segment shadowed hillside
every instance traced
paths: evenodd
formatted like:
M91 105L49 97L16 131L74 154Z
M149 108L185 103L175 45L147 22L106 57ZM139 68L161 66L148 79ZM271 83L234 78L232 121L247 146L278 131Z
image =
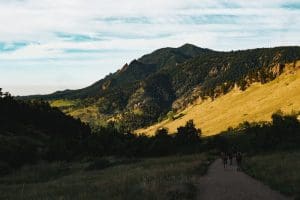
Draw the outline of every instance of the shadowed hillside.
M56 160L68 160L72 159L82 151L82 143L91 133L90 127L79 120L66 115L57 108L53 108L46 102L37 101L27 102L16 100L7 93L3 94L0 87L0 158L0 174L6 173L14 168L20 167L25 164L32 164L37 162L40 160L47 160L51 161Z
M104 125L109 121L114 121L116 125L122 129L133 130L159 122L166 118L169 111L175 113L187 107L198 99L216 99L231 91L240 89L241 91L245 90L254 83L259 83L264 84L270 82L280 75L289 64L296 67L296 61L300 59L300 47L287 47L265 48L239 51L221 52L201 48L188 44L176 48L166 48L160 49L131 62L130 64L125 64L121 69L88 87L78 90L68 90L54 93L49 95L23 97L26 99L40 99L49 100L53 106L57 106L66 113L79 118L89 123L94 126Z

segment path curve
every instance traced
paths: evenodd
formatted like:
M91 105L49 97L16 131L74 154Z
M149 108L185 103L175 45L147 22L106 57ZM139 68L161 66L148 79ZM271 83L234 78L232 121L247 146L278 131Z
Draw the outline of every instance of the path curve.
M227 169L224 170L221 159L219 159L213 162L209 168L207 175L200 178L199 182L198 199L205 200L285 200L290 199L275 191L271 190L269 187L238 170L237 172L235 162L232 166L228 165Z

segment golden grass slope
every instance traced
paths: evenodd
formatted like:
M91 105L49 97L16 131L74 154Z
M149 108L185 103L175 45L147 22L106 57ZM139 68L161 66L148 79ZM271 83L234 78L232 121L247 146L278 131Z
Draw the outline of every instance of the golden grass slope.
M163 127L168 128L171 133L176 131L177 127L185 125L186 121L193 119L197 128L201 128L203 135L206 136L213 135L225 130L229 127L235 127L240 123L247 121L251 122L262 121L267 121L271 120L271 115L279 109L285 113L289 113L293 111L300 111L300 61L298 61L294 69L291 64L287 67L284 73L274 80L266 84L254 83L245 91L241 91L236 88L227 94L218 98L213 101L209 100L202 101L190 106L180 113L185 115L173 121L167 120L144 129L140 129L135 132L139 134L144 133L147 135L153 135L157 129Z
M66 107L70 107L76 105L77 101L75 100L68 100L64 99L61 99L57 100L49 101L50 105L53 107L59 107L57 108Z

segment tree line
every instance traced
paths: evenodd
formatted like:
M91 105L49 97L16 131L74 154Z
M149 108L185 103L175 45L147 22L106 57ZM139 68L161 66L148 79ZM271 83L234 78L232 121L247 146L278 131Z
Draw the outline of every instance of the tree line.
M250 123L246 121L242 123L236 128L229 128L225 131L216 136L207 138L206 144L208 148L216 148L222 151L226 151L235 148L241 151L246 152L252 154L260 152L277 151L299 149L300 139L300 124L298 119L299 113L293 113L288 115L284 115L280 110L271 116L272 120L271 122L256 122Z
M167 129L163 128L157 130L154 136L138 135L132 133L127 129L112 122L107 125L91 131L89 125L84 123L79 120L66 115L57 108L52 108L47 102L39 101L28 101L16 100L8 93L4 93L0 90L0 172L5 173L24 164L33 164L41 160L53 161L60 160L67 161L80 160L86 158L90 158L110 156L133 157L149 157L164 156L174 154L182 154L193 153L212 150L225 150L234 147L241 151L250 153L279 150L286 150L299 148L300 140L300 124L297 118L300 113L296 113L289 115L284 115L279 112L272 114L272 122L267 122L251 123L245 122L241 124L236 128L230 128L218 135L209 137L201 137L201 130L196 128L192 120L188 121L184 126L178 127L176 133L169 133Z
M57 108L53 108L46 102L36 100L34 101L24 101L14 99L8 92L4 93L0 88L0 168L6 169L18 167L24 164L32 164L40 160L47 160L51 161L56 160L71 160L83 151L81 143L92 134L89 126L79 120L66 115Z
M112 123L92 131L88 124L84 123L79 120L65 114L56 108L52 108L48 102L37 100L29 101L17 100L8 93L4 93L0 90L0 172L3 173L26 164L33 164L41 160L54 161L58 160L69 161L81 159L86 157L117 156L135 157L154 156L159 156L177 153L189 153L194 152L198 149L201 139L201 130L196 128L192 120L187 122L186 126L179 127L177 133L170 135L166 129L159 129L153 137L149 137L145 135L136 135L119 127Z

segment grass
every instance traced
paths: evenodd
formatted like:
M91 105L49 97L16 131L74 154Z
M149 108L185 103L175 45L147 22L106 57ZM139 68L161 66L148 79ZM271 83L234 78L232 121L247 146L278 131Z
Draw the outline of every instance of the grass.
M107 124L107 116L103 115L100 114L96 105L92 105L88 106L80 108L69 109L68 111L64 111L65 113L74 117L75 118L80 118L81 120L81 121L89 123L90 125L94 127L97 126L103 126Z
M54 100L49 102L52 107L59 107L57 108L66 107L71 107L77 105L78 101L79 100L73 100L62 99L58 100Z
M245 160L243 167L246 173L255 178L262 181L268 185L269 185L274 189L279 191L287 195L294 197L299 200L300 198L300 151L295 151L293 152L282 152L272 153L254 156L249 158Z
M74 117L75 118L79 118L82 120L81 121L90 123L90 125L95 126L102 126L106 124L106 118L104 118L104 116L100 114L96 105L82 106L80 106L80 100L78 99L74 100L60 99L58 100L54 100L49 102L52 107L56 107L63 111L66 114Z
M119 163L107 168L97 170L86 170L91 163L86 162L82 163L53 163L48 165L44 164L24 168L14 173L0 178L0 199L73 199L86 199L128 199L132 200L137 199L195 199L197 191L196 184L199 175L204 174L209 164L214 158L206 154L196 154L194 155L175 156L167 157L146 159L135 162L131 162Z
M285 113L289 113L293 111L299 111L300 107L300 62L297 62L297 70L286 70L284 73L274 80L266 84L254 83L245 91L241 91L236 88L230 92L218 98L213 101L209 100L202 101L190 106L178 114L183 114L180 118L173 120L165 120L159 123L144 129L137 130L136 133L144 133L148 135L153 135L157 129L163 127L168 128L171 133L175 132L179 126L184 126L188 120L193 119L197 128L201 128L203 135L206 136L213 135L225 130L229 127L235 127L245 121L253 122L264 121L270 121L273 113L281 109ZM286 68L289 69L290 65Z

